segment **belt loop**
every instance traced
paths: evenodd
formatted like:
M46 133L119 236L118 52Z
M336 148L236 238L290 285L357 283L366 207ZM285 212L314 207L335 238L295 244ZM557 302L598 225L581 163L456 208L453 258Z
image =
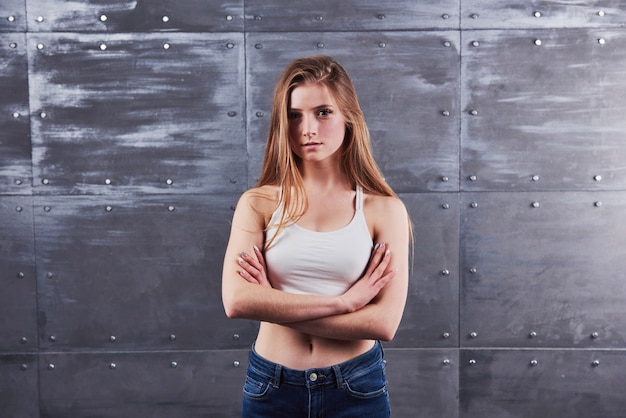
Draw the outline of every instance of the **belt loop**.
M334 372L336 381L337 387L341 389L344 385L344 379L340 368L339 365L333 365L332 368Z
M277 389L280 387L281 379L282 366L280 364L276 364L275 368L275 372L272 383L272 386Z

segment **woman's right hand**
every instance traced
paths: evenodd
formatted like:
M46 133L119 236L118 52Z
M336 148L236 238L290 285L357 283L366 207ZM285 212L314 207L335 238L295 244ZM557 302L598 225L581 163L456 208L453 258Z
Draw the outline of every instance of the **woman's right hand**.
M390 261L390 252L387 248L385 242L375 247L366 270L363 276L343 294L339 297L346 305L348 312L353 312L358 310L366 305L377 296L379 292L383 289L396 274L396 269L386 271Z

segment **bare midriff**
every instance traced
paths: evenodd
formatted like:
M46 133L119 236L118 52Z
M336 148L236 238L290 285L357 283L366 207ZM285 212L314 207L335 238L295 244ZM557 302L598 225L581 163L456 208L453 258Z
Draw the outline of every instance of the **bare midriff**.
M302 370L332 366L347 361L368 351L374 346L374 340L341 340L324 338L300 332L286 326L272 323L262 322L255 345L255 351L262 357L270 361L292 369Z

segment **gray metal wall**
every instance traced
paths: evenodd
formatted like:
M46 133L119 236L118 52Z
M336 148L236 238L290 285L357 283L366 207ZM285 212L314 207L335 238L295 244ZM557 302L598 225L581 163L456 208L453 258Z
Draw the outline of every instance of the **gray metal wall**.
M396 339L385 347L395 417L625 417L626 405L626 98L626 4L620 0L571 1L453 0L338 1L296 2L284 0L149 0L3 0L0 7L0 405L1 417L236 417L248 350L256 332L255 322L226 320L220 302L221 265L233 207L239 194L254 183L261 163L273 87L281 69L295 56L323 53L337 57L353 76L373 137L376 156L389 182L406 202L415 224L416 252L406 312Z

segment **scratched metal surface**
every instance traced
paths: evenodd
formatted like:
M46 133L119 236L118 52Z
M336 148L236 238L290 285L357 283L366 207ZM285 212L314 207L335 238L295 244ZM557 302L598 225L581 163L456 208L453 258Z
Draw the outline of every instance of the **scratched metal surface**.
M626 269L626 192L517 192L513 193L464 193L461 198L461 346L500 347L622 348L626 342L626 306L623 299L626 289L625 273ZM473 332L478 333L474 339L469 335ZM477 208L469 207L476 202Z
M245 156L243 34L181 34L119 34L29 33L30 63L30 102L32 112L34 191L39 194L79 194L204 193L241 191L245 188L246 166L242 161Z
M296 8L291 0L276 0L269 2L262 0L245 0L246 31L296 32L309 31L331 32L342 31L366 31L441 29L453 29L459 27L459 0L444 0L436 2L424 2L408 0L398 0L391 2L384 2L373 0L321 0L314 2L298 2Z
M626 138L626 100L626 47L626 30L610 29L555 29L527 31L463 31L462 108L462 174L461 189L466 190L626 190L626 149L623 145ZM605 44L599 44L598 39L605 39ZM475 181L468 180L470 176L477 176ZM601 181L596 181L594 176L601 176ZM475 40L479 46L471 46ZM474 109L478 114L470 115Z
M26 36L22 33L1 33L0 49L0 101L0 194L31 194L31 150L29 116L28 92L27 59Z
M221 195L151 196L126 198L98 196L59 196L35 198L35 228L37 255L40 332L40 349L44 351L69 350L174 350L220 348L249 348L258 326L251 321L231 321L226 318L221 303L221 274L224 250L230 230L231 208L238 196Z
M26 29L26 17L25 0L3 0L0 4L0 32L24 32Z
M622 0L597 0L575 1L549 0L527 0L523 2L512 0L462 0L461 5L461 28L466 29L492 28L548 28L595 27L624 27L626 23L626 6Z
M622 418L626 409L626 384L624 380L626 369L626 358L623 351L579 350L519 350L476 349L461 351L460 384L460 418L496 417L500 418L545 417L589 418ZM530 365L534 359L537 365ZM475 363L470 365L472 359Z
M292 33L287 36L280 33L248 33L246 37L248 134L248 146L250 159L249 180L253 185L259 176L267 134L274 86L284 67L296 57L321 54L333 56L345 67L353 80L370 130L375 157L388 181L397 192L444 191L458 191L458 160L459 34L452 32L392 32L336 33ZM447 111L451 116L443 115Z
M241 392L247 365L247 350L148 352L126 353L68 353L42 354L40 361L40 394L41 416L53 418L112 417L204 417L231 418L241 415ZM233 367L237 360L240 366ZM172 362L176 362L176 367L172 367Z
M459 295L459 220L459 197L457 193L421 193L400 195L407 208L413 224L415 241L409 286L409 293L402 321L394 340L385 346L396 348L435 347L458 347Z
M27 0L27 9L29 18L28 27L30 32L47 32L51 31L64 32L135 32L158 31L213 32L243 31L243 0L152 0L148 1L126 0L85 0L77 1L55 0Z
M0 354L0 411L3 417L38 418L39 414L38 369L38 357L34 354Z
M385 349L386 370L389 386L391 409L393 418L436 417L457 418L459 412L458 405L459 375L458 350L452 349Z
M0 352L10 352L14 353L37 351L37 313L36 278L33 230L32 198L24 196L1 196L0 201L0 347Z

